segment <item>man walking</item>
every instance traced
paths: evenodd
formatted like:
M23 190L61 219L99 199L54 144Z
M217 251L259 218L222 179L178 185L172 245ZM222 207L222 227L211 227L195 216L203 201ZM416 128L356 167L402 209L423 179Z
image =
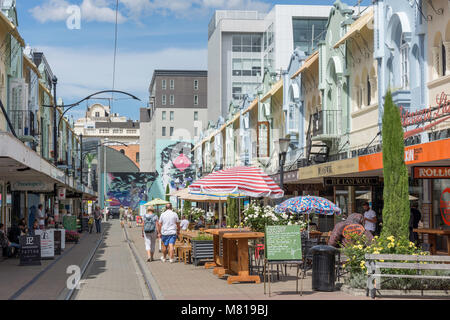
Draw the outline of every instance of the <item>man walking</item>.
M98 205L97 205L94 212L94 216L96 228L97 233L101 233L101 226L102 214L100 209Z
M158 225L158 233L161 235L161 239L163 243L163 256L161 257L161 261L164 262L166 261L167 249L169 250L170 263L174 263L174 245L176 241L179 232L180 226L178 215L172 210L172 205L167 203L165 212L161 214Z
M119 215L121 226L124 227L125 211L124 207L122 206L124 205L121 205L119 211Z
M364 228L372 233L373 237L375 235L376 225L377 219L375 211L372 210L368 202L363 203L364 212Z
M418 233L414 232L413 233L413 229L417 229L421 220L422 216L420 211L418 209L418 203L413 203L411 207L410 218L410 223L409 228L410 234L409 238L411 242L415 243L416 245L420 242L419 241Z

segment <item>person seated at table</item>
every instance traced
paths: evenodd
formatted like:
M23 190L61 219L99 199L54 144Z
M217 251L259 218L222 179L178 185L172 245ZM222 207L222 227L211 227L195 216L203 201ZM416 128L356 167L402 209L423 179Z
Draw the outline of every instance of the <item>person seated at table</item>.
M19 244L15 242L11 242L6 235L6 228L4 224L0 222L0 245L2 248L7 250L7 256L10 257L15 255L18 251L19 248L20 250L20 246Z
M366 238L367 244L371 243L373 239L372 233L364 228L364 218L362 214L354 213L348 217L346 221L343 221L336 224L329 238L328 245L336 247L345 246L352 243L352 235L357 234L361 235L364 234Z
M182 231L184 231L188 230L189 224L189 220L187 220L185 215L182 215L182 219L180 223L180 227Z
M200 217L196 224L194 228L194 230L199 230L200 228L204 228L205 226L205 218L202 216L200 216Z

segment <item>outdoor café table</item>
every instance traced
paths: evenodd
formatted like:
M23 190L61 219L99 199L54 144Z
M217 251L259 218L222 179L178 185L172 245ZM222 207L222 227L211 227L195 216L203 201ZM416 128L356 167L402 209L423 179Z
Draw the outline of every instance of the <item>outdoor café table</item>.
M434 255L436 254L436 235L448 236L447 237L447 250L448 250L447 254L450 255L450 230L429 229L421 228L419 229L413 229L413 232L415 232L423 234L428 234L429 236L430 241L432 245L431 248L431 254Z
M223 228L221 229L209 229L205 230L205 232L213 235L213 241L214 255L213 262L205 263L205 268L208 269L214 267L214 269L213 273L215 274L219 274L219 276L223 275L225 272L224 273L223 262L223 258L220 254L220 233L222 233L226 231L239 231L239 229L233 228ZM244 228L240 230L249 231L249 229L248 228Z
M237 275L230 275L227 279L228 284L231 284L235 282L251 282L260 283L260 276L251 276L249 273L249 262L248 241L251 239L256 239L263 238L266 234L259 232L244 231L242 232L224 232L222 236L224 244L223 257L224 268L227 273L233 273Z

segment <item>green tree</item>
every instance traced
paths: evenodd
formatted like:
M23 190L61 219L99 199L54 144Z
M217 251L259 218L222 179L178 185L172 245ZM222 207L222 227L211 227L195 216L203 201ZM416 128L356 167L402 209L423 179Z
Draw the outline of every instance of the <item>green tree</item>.
M183 210L183 214L186 216L190 216L190 211L192 206L191 201L185 200L184 199ZM187 189L189 185L189 182L187 182L186 187Z
M240 200L236 198L227 198L227 225L234 227L235 225L239 225L239 202L241 202L241 214L242 216L243 208L243 201L242 199ZM242 223L243 219L241 219Z
M396 238L405 237L409 237L409 222L410 216L409 195L408 172L404 160L404 134L401 122L399 110L392 100L392 95L389 89L386 95L382 125L383 170L384 180L384 185L383 196L384 200L382 237L394 236Z
M170 188L168 183L166 186L166 190L165 194L166 192L165 200L169 202L170 202L170 197L169 192L170 194Z

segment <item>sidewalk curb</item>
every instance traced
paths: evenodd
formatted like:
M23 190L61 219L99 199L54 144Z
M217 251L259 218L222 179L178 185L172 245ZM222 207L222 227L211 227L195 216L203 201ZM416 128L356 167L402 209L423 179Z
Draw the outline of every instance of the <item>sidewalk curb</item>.
M96 245L91 252L87 258L83 261L81 271L80 277L80 281L81 281L87 269L87 268L95 255L98 249L102 242L103 242L105 229L101 228L103 229L101 236ZM67 285L62 291L58 297L57 300L71 300L72 297L75 292L75 289L69 289L68 290Z
M156 281L151 272L140 255L137 252L137 250L134 244L128 237L128 233L126 229L127 228L123 228L129 246L141 270L144 274L144 277L147 283L147 286L150 292L153 301L154 300L165 300L165 299Z

